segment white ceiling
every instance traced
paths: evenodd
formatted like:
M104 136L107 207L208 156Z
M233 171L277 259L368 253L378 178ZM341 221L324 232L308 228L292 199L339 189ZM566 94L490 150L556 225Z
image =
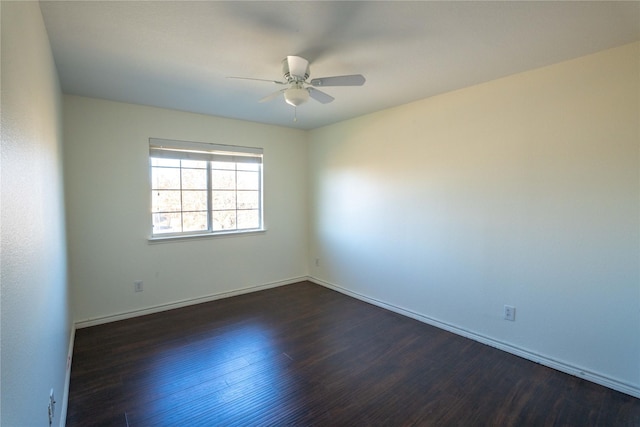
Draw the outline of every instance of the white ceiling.
M640 2L521 2L439 2L299 1L295 2L145 1L41 1L41 7L64 93L161 107L304 129L311 129L401 104L635 41L640 39ZM283 87L271 83L230 79L226 76L241 76L282 81L281 62L286 55L300 55L311 61L311 78L361 73L368 79L363 87L327 87L322 89L337 99L326 106L312 100L297 108L298 122L293 122L294 110L280 97L268 103L257 103L259 99Z

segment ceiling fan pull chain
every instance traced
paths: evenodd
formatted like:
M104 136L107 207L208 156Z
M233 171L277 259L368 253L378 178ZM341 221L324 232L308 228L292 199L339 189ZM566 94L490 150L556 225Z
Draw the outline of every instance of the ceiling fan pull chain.
M298 107L294 106L294 122L297 122L297 108Z

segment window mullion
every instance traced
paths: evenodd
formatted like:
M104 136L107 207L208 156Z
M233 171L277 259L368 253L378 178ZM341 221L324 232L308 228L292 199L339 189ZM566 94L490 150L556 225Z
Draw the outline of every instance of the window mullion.
M263 228L264 224L263 223L263 188L263 182L262 165L259 166L258 179L258 199L259 207L258 205L259 215L259 228Z
M238 163L234 163L235 175L234 183L235 201L235 229L238 229Z
M184 212L183 191L184 193L183 184L183 175L182 160L180 160L180 214L180 221L181 229L180 227L181 232L184 232Z
M209 160L207 163L207 230L212 233L213 229L213 225L212 216L213 204L212 197L213 199L212 188L213 188L212 183L212 165Z

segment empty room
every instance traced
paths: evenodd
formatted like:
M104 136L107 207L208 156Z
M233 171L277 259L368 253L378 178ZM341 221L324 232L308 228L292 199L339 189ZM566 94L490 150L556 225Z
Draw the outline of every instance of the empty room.
M640 426L640 2L274 1L1 1L0 426L55 426Z

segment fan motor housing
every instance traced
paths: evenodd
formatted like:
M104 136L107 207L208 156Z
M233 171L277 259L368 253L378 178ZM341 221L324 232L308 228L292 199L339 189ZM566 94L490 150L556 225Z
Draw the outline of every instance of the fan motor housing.
M287 57L282 62L282 69L284 78L290 83L303 82L307 80L309 76L310 71L308 62L305 69L304 75L295 75L291 74Z

